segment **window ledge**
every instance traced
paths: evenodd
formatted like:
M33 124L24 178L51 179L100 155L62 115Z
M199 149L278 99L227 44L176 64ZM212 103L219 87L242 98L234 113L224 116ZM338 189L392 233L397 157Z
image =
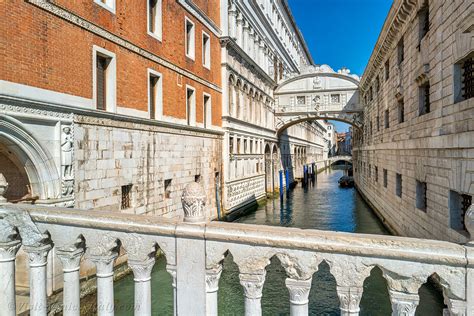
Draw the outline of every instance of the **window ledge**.
M98 4L98 5L114 14L115 16L116 10L115 6L115 2L114 0L114 5L112 6L110 6L106 4L99 0L94 0L94 3Z
M161 44L162 40L162 35L159 35L149 31L147 31L147 34L152 37L159 41Z

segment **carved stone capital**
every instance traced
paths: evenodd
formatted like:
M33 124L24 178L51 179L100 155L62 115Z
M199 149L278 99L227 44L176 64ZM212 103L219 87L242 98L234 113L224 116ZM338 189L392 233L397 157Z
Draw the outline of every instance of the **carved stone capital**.
M244 287L244 294L246 298L253 299L260 299L262 296L262 292L266 274L266 272L264 269L263 273L257 274L239 273L240 284Z
M221 276L222 270L222 265L218 265L217 267L209 269L206 269L206 292L209 293L217 292L218 290L218 286L219 280Z
M0 263L2 262L6 262L13 261L16 259L16 255L21 245L21 241L19 240L11 240L13 241L5 242L0 242Z
M389 291L390 299L392 307L392 315L411 316L415 315L415 312L419 302L419 294L414 294L406 293L390 290Z
M110 253L102 255L89 255L89 259L96 265L97 273L96 271L96 276L100 278L104 278L113 276L113 269L115 261L118 256L118 252L111 251Z
M84 249L82 248L59 248L56 252L56 254L60 260L62 264L63 268L63 272L66 272L64 273L79 271L81 259L84 253Z
M29 264L30 268L41 267L46 266L47 262L47 257L49 252L52 248L52 244L44 244L40 246L24 246L24 251L28 254Z
M152 257L145 260L137 260L129 259L128 262L128 266L132 269L134 276L134 281L137 282L145 282L150 280L151 278L151 273L154 265L156 261L154 257Z
M173 288L176 288L177 282L176 284L177 274L177 269L176 265L167 265L166 268L167 272L172 276L172 284Z
M290 296L290 300L291 304L296 305L304 305L309 303L309 293L311 288L312 278L305 280L299 280L288 278L285 281L286 287L288 288Z
M186 186L183 192L181 199L184 212L184 221L189 222L196 223L205 222L206 218L205 213L206 198L206 194L203 188L200 184L196 182L192 182Z
M361 310L359 307L363 292L363 287L353 286L337 286L337 292L340 302L340 306L341 312L349 314L353 313L357 313Z

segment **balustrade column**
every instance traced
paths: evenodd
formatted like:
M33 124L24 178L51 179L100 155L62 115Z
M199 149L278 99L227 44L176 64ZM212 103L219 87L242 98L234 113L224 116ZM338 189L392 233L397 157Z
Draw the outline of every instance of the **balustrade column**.
M206 315L211 316L218 315L218 285L219 281L222 271L222 265L210 269L206 269Z
M46 273L47 257L49 252L52 248L52 244L41 244L43 245L24 246L24 250L28 255L30 273L29 277L30 291L30 315L35 316L47 316L47 294Z
M110 253L102 255L91 255L90 260L96 265L97 289L97 308L99 316L110 315L114 315L114 299L113 278L114 274L113 270L115 261L118 256L118 252L112 251Z
M392 307L392 316L396 316L400 315L407 316L414 316L417 307L419 302L419 295L416 293L408 293L391 290L389 290L390 299Z
M308 315L309 292L311 288L312 278L305 280L296 280L298 279L287 278L285 281L286 287L288 288L290 295L290 315L295 316L299 316Z
M16 255L21 245L20 240L12 240L5 242L0 242L0 281L1 279L0 288L0 305L3 311L5 316L12 316L16 315L15 283L15 265Z
M80 315L80 264L82 256L84 253L84 249L80 248L60 248L56 253L62 263L63 269L63 314L69 316L76 316Z
M128 259L128 265L133 272L134 276L134 314L136 315L151 316L151 274L153 267L155 263L155 258L154 257L144 260L136 260Z
M363 292L363 286L337 286L337 293L339 298L340 304L341 316L355 316L359 315L360 307L359 307Z
M240 284L244 287L245 303L245 315L250 316L258 316L262 315L261 306L261 300L264 281L265 281L266 271L264 270L263 272L254 274L246 273L239 273Z

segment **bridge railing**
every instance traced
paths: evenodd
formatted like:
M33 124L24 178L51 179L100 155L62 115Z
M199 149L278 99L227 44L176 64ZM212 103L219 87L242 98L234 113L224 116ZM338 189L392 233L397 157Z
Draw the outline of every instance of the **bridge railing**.
M30 291L30 315L47 315L46 268L55 260L47 260L49 252L59 259L63 282L63 315L80 315L80 271L89 263L95 266L96 271L98 315L114 315L113 268L119 254L125 257L134 275L134 315L151 315L151 275L157 249L161 249L166 257L168 272L173 276L174 298L174 312L178 315L218 315L217 294L224 256L230 252L239 268L239 279L244 291L246 315L261 315L261 300L266 271L272 257L278 258L287 274L285 284L290 294L289 304L292 315L307 315L312 276L322 262L327 262L336 281L342 315L358 315L364 280L368 277L372 268L379 267L387 281L393 315L413 315L419 301L418 290L430 275L436 274L441 284L450 315L474 315L474 244L460 245L447 242L388 236L370 235L215 222L207 222L202 218L204 203L202 192L194 187L183 195L185 222L179 222L160 218L109 212L89 211L4 204L0 206L0 297L1 315L15 315L15 260L20 247L28 256ZM466 218L470 222L469 229L473 228L472 215L474 211L473 206Z
M361 107L354 106L350 107L346 106L343 104L314 104L308 105L278 105L276 108L276 113L282 114L285 113L304 113L308 112L312 113L317 112L346 112L350 113L363 111Z

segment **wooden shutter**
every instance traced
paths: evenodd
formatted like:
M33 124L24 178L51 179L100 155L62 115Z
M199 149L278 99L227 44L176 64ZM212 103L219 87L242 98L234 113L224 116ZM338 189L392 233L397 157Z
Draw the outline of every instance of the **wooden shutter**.
M107 59L101 56L97 56L96 61L97 59L96 68L96 76L97 108L99 110L106 110L106 77Z

